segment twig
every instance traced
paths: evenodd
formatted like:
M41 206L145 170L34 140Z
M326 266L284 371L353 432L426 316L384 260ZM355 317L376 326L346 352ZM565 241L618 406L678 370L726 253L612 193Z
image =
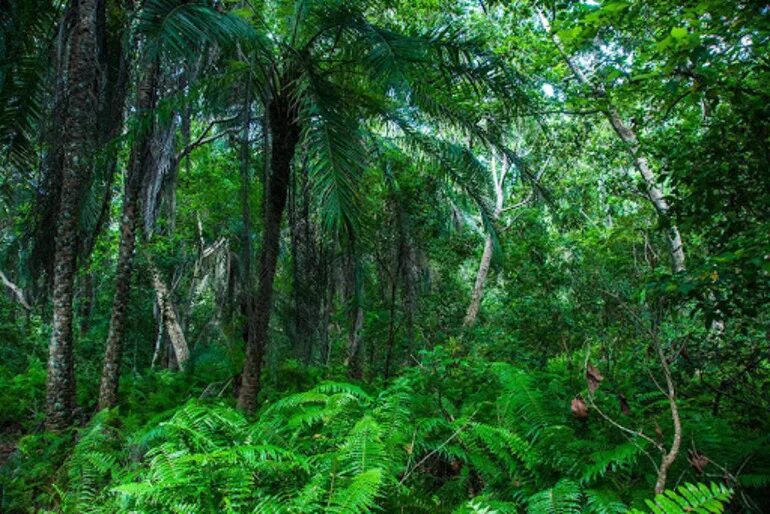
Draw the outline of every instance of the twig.
M458 436L461 434L464 429L471 421L478 411L476 409L471 415L449 438L436 448L430 452L413 466L411 470L407 471L399 482L399 485L403 485L410 475L426 461L435 454L447 445Z

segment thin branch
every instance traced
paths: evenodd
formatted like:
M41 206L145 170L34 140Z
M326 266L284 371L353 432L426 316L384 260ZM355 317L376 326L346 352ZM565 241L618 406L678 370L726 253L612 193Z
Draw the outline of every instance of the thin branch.
M28 310L32 310L31 306L26 299L24 292L22 289L10 280L7 277L1 270L0 272L0 280L11 292L17 301L24 309Z
M399 482L399 485L402 485L414 471L418 468L431 457L437 453L454 439L459 436L468 424L470 424L473 418L478 411L476 409L469 417L451 436L440 445L426 455L409 470L407 471Z

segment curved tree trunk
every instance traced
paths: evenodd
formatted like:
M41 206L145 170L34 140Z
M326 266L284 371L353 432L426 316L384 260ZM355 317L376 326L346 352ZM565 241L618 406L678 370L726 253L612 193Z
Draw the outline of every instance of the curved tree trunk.
M139 213L139 194L146 168L152 161L150 153L152 133L140 135L132 150L124 196L120 229L121 235L119 246L116 279L116 287L105 350L105 354L100 386L98 409L111 408L116 404L120 373L120 364L131 278ZM156 95L156 82L158 67L154 64L148 71L143 83L140 88L137 106L139 110L149 114L154 107Z
M63 154L62 181L59 212L56 225L53 282L53 310L52 333L49 348L48 371L46 389L46 428L59 431L70 424L75 404L75 383L73 353L73 286L76 267L78 242L77 238L82 188L90 174L96 143L96 120L91 109L98 103L95 88L97 81L97 0L79 0L75 14L75 23L72 34L68 70L67 94L64 121L61 131Z
M491 236L487 236L485 240L485 244L471 296L471 300L466 313L463 324L466 327L470 327L475 324L480 308L483 297L483 292L484 286L490 267L493 254L493 242Z
M268 105L269 123L272 135L271 162L271 171L266 190L263 235L259 266L259 281L256 300L256 317L253 338L249 338L237 404L238 408L248 413L255 412L260 382L262 362L268 338L274 280L278 255L280 247L280 232L283 213L285 209L291 172L291 163L300 136L300 128L296 120L296 107L288 96L283 96L272 99Z
M483 252L479 267L472 292L471 301L466 312L463 324L464 327L472 327L475 323L480 310L485 282L490 268L493 255L494 246L492 236L487 235ZM504 181L508 170L507 161L504 160L499 175L497 171L496 160L492 155L491 168L492 176L495 193L495 207L493 215L496 220L502 211L504 202Z

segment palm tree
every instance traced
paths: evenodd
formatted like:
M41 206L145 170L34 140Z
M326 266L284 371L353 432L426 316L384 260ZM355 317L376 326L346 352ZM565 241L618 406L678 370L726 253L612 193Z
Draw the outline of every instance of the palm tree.
M98 0L80 0L73 5L74 19L70 42L63 122L60 133L62 150L61 192L54 241L55 249L53 267L53 314L52 333L49 350L46 403L47 407L46 426L50 429L61 429L69 424L75 403L75 384L73 350L73 288L76 269L78 224L83 186L91 175L97 138L97 124L91 107L97 104L97 30Z
M165 145L166 131L155 111L159 100L160 84L164 70L163 64L195 61L201 48L216 47L228 54L237 38L249 36L247 25L231 15L223 15L204 2L180 2L176 0L148 0L138 13L136 38L141 40L145 62L138 63L146 68L139 84L136 105L139 121L134 137L130 155L123 199L115 290L100 385L99 409L113 407L117 401L123 341L136 242L136 233L141 210L141 188L150 175L163 176L151 168L159 166L160 147Z
M432 137L429 130L442 123L481 135L477 121L457 107L461 99L491 93L509 98L517 83L472 38L447 26L425 33L405 34L396 28L372 21L386 9L386 3L373 1L311 0L296 2L277 0L262 3L264 11L276 15L263 18L260 13L252 12L252 20L258 33L248 50L247 61L268 123L270 168L265 187L262 243L258 268L255 334L249 340L237 406L248 412L255 411L264 350L267 344L275 273L280 247L280 234L294 157L302 140L309 155L308 172L314 185L314 198L322 207L327 228L354 233L359 215L357 180L371 159L375 149L370 136L392 130L409 139L412 147L435 157L448 172L472 172L477 163L461 146ZM485 200L477 194L480 205L488 212Z

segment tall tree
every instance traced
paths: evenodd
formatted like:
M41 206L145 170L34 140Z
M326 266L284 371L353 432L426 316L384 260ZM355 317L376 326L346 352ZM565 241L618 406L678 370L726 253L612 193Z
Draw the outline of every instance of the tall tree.
M369 154L363 140L366 119L378 119L380 123L395 123L403 130L414 133L409 125L415 121L403 117L392 100L394 95L424 114L427 123L443 120L468 127L467 119L453 110L439 107L429 93L431 85L442 81L449 94L472 93L479 84L509 84L489 56L479 51L475 40L466 40L449 30L407 36L370 22L375 3L350 4L345 2L316 0L297 3L276 2L275 7L288 14L276 23L265 25L260 18L258 24L266 28L254 47L253 62L261 71L261 95L271 137L270 159L271 169L265 185L263 232L258 278L256 338L247 349L238 402L239 407L249 413L255 410L263 355L267 343L275 272L280 243L280 229L290 181L291 164L301 137L306 137L316 198L323 205L329 225L341 227L345 222L354 227L358 212L358 194L355 184L365 168ZM457 160L457 154L444 151L446 160ZM445 146L425 144L426 148L447 150ZM511 90L497 89L503 94Z
M63 158L60 203L54 242L55 247L53 277L53 312L52 333L49 350L46 402L47 407L46 426L53 430L62 429L71 422L75 401L75 385L73 343L73 288L76 269L78 224L83 187L91 175L97 140L97 123L90 106L98 105L98 95L95 88L98 82L97 49L97 16L99 12L97 0L79 0L72 4L74 23L70 38L69 59L67 65L66 96L60 136L62 142Z
M98 405L100 409L112 407L116 404L120 373L120 367L128 301L139 217L139 195L147 168L155 163L152 153L152 145L157 139L155 135L154 108L157 102L159 65L156 61L149 66L138 89L137 109L145 119L144 127L137 136L132 147L126 176L120 225L120 240L118 250L117 272L115 281L116 287L113 299L112 312L105 350L103 369L101 379Z

